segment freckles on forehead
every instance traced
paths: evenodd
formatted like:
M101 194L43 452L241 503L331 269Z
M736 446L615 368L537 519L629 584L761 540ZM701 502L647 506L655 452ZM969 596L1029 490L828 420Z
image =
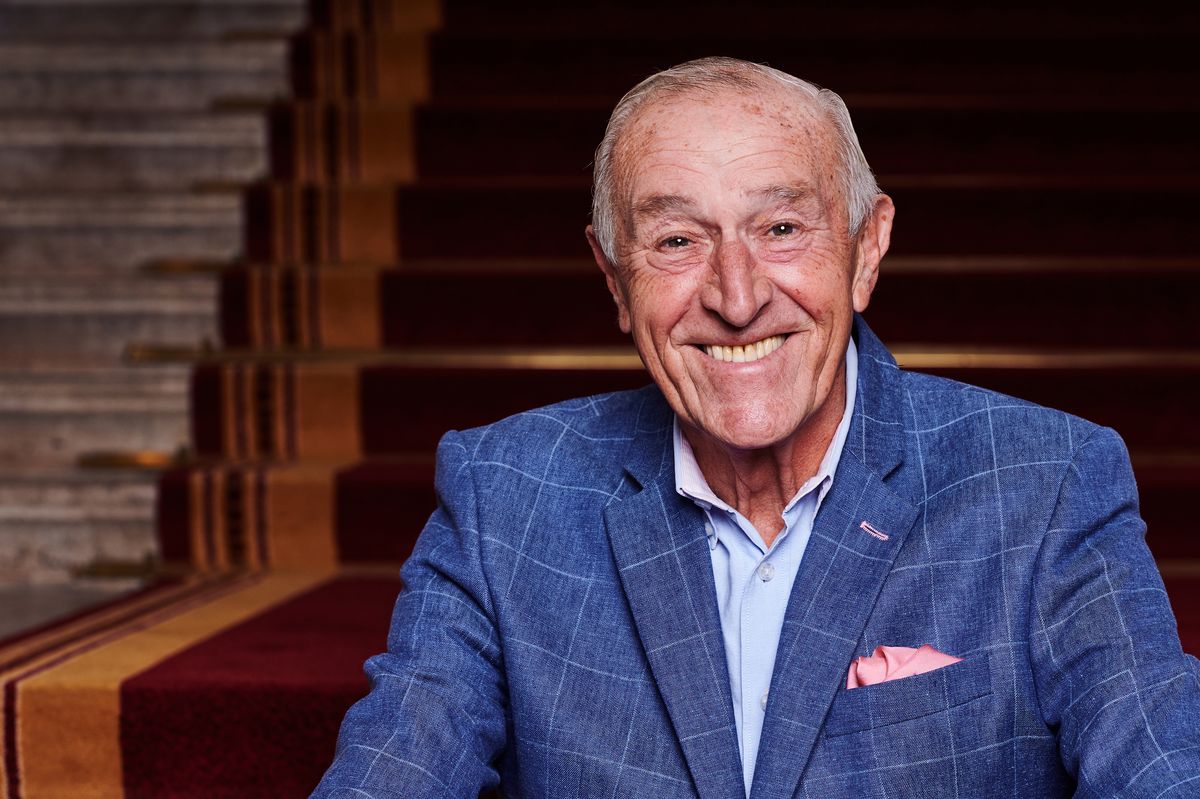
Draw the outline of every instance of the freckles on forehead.
M648 101L648 106L638 110L623 132L614 151L614 177L627 200L637 178L648 171L665 166L670 170L708 172L733 165L736 169L794 165L805 170L814 182L836 172L829 156L833 139L825 116L809 102L781 88L765 88L752 94L723 92L712 95L697 92Z
M814 191L819 215L835 226L844 215L836 133L827 115L813 102L784 87L767 86L751 91L692 92L648 99L627 123L613 151L613 196L620 240L635 231L634 208L645 200L664 195L682 196L704 203L716 197L750 196L765 186L805 186Z

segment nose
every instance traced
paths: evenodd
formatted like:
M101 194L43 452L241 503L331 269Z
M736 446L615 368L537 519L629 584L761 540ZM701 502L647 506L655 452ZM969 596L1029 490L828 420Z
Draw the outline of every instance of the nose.
M771 285L768 279L761 274L753 254L743 241L735 240L722 242L712 253L712 277L701 290L700 301L705 308L719 315L731 326L741 328L750 324L769 301L771 296Z

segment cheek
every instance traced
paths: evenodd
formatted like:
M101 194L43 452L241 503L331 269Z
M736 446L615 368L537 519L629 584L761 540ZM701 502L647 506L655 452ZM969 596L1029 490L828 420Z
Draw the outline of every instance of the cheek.
M773 270L776 284L787 294L790 299L814 320L825 320L842 313L844 309L852 307L855 288L852 282L852 271L848 261L837 257L812 258L808 252L805 258L781 266Z
M629 302L634 330L644 330L656 338L664 337L669 334L671 329L688 311L696 292L686 276L658 273L646 275L631 281L629 288Z

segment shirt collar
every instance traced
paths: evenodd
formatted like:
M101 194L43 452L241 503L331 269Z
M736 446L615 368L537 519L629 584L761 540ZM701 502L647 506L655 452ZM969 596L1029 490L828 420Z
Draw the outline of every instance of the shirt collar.
M803 484L784 509L784 521L790 526L789 514L801 498L818 487L817 501L818 505L828 492L838 465L847 438L855 404L857 385L857 349L852 336L848 342L845 359L846 399L844 412L815 475ZM690 444L682 434L677 415L674 419L673 446L676 492L707 509L713 507L729 512L734 511L712 491L697 462Z

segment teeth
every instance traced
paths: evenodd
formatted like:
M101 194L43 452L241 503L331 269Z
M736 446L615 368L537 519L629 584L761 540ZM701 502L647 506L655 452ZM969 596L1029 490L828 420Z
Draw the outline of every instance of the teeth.
M786 336L776 335L751 344L740 346L704 345L704 351L711 357L718 360L728 362L752 362L769 355L781 346L785 340Z

